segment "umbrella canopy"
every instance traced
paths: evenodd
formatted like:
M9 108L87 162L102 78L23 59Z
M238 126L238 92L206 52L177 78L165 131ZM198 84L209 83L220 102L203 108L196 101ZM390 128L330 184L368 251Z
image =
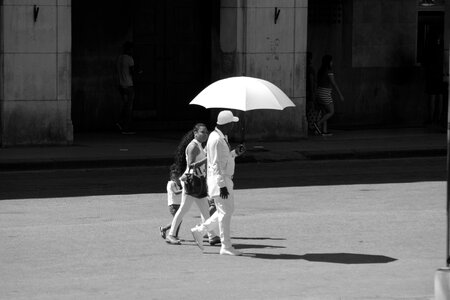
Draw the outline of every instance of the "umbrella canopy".
M257 78L240 76L242 77L232 77L217 81L208 86L193 99L190 103L202 106L206 108L225 108L246 111L258 109L265 109L282 110L287 107L294 107L295 105L283 91L269 81Z

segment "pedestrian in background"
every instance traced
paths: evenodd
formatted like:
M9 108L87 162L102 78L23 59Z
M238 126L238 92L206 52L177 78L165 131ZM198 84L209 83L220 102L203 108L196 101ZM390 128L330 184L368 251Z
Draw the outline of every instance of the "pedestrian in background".
M316 99L323 110L323 114L321 118L318 122L314 123L314 126L318 134L326 136L331 134L328 130L328 120L333 116L335 111L332 97L332 93L333 87L338 94L341 101L344 101L344 97L339 88L336 82L334 73L332 68L333 64L332 55L324 55L322 59L322 63L317 76L317 80Z
M177 166L174 163L170 168L170 179L167 184L166 188L167 192L167 202L170 214L174 217L180 206L181 202L182 187L179 179L180 175L179 175ZM171 227L171 222L167 225L159 228L161 237L164 239L166 238L166 233ZM175 236L177 239L181 223L181 220L175 232Z
M121 97L122 102L121 109L120 118L116 124L116 125L123 134L132 134L136 133L131 129L132 124L133 102L134 104L135 93L133 80L134 68L135 63L133 57L133 43L129 42L125 42L123 46L123 53L118 57L117 62L116 68L118 80L119 90Z
M182 139L177 149L175 160L180 172L185 173L190 171L191 165L194 165L197 172L206 173L205 160L206 154L202 145L208 138L208 128L202 123L197 123ZM175 228L177 228L185 214L187 213L194 202L195 202L199 209L201 214L202 222L209 218L209 206L207 197L199 198L186 194L184 186L183 176L181 176L182 194L180 207L173 219L169 233L166 238L166 242L170 244L181 244L180 240L175 235ZM212 230L208 235L210 244L214 245L220 242L220 240Z
M234 211L234 187L233 178L235 167L235 158L245 152L245 148L242 144L232 151L228 140L228 135L232 130L235 122L239 122L239 118L234 116L231 111L226 110L220 112L217 118L217 125L215 129L209 136L206 147L207 155L207 177L208 193L210 197L214 199L216 206L216 212L207 220L201 224L191 229L194 239L201 250L203 250L202 238L205 231L210 232L219 226L221 245L220 254L237 256L243 254L232 246L230 228L232 215Z

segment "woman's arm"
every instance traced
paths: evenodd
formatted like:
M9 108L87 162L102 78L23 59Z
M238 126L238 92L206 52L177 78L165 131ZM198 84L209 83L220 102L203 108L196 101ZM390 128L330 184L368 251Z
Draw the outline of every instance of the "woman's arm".
M344 97L339 88L336 82L333 74L328 74L330 81L333 86L336 90L339 95L341 101L344 101Z
M187 147L186 151L187 155L187 162L186 162L188 166L189 166L195 162L195 159L200 152L200 149L193 143L192 143Z
M197 168L203 165L204 163L205 165L207 161L207 157L204 158L196 162L194 162L191 164L189 165L193 168Z

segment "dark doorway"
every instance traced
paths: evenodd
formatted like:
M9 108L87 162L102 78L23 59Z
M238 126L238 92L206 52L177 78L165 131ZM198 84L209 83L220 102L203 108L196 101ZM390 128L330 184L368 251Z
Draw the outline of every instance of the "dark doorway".
M184 131L192 126L194 122L209 122L210 114L206 109L188 104L211 80L212 12L218 10L217 1L205 0L168 0L160 1L122 0L98 0L94 1L78 0L72 2L72 118L75 132L117 130L115 124L120 113L121 101L115 77L116 63L124 42L133 41L135 45L134 56L136 67L145 71L135 77L136 98L134 107L135 127L136 131L169 130Z
M134 13L133 36L135 47L135 59L144 72L136 80L135 116L139 124L150 129L157 129L162 126L169 129L185 129L199 121L206 122L209 118L209 113L203 108L196 106L189 105L190 101L205 87L211 82L211 0L171 0L169 1L143 1L136 4Z
M430 43L433 38L439 38L443 39L444 27L444 12L438 11L422 11L418 13L418 25L417 48L417 63L423 63L425 58L426 53L426 49L430 48Z

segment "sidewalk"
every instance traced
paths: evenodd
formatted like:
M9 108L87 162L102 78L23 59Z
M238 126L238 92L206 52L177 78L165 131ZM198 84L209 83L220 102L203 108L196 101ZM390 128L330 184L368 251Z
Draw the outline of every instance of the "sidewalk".
M0 171L17 170L64 168L111 167L162 165L170 165L173 160L173 154L176 149L181 133L143 132L129 136L111 132L104 133L81 133L75 135L74 144L70 146L17 147L5 148L0 148ZM247 143L247 152L244 157L240 158L240 162L264 162L298 160L339 159L355 159L430 156L445 156L447 149L446 134L426 131L422 128L404 128L400 129L352 130L337 130L332 137L311 136L306 139L300 139L289 141L268 141L260 142L252 141Z

